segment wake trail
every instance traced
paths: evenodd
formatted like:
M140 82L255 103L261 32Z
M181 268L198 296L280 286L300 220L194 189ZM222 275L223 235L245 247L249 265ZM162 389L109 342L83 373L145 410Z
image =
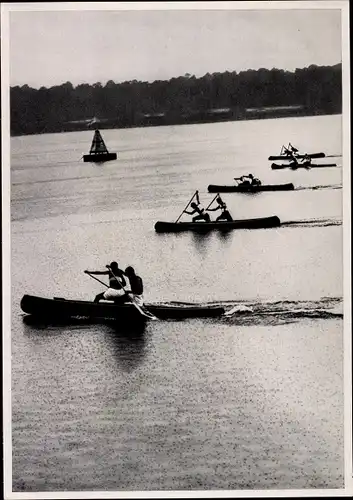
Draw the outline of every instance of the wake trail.
M334 185L327 185L309 186L299 186L295 188L295 191L306 190L316 190L335 189L342 189L342 185L336 184L332 184Z
M342 225L342 220L334 218L329 218L327 219L307 219L281 222L281 227L322 227L337 226Z
M219 306L225 308L225 314L220 318L209 319L206 321L221 321L228 324L247 325L275 325L296 322L307 319L323 320L330 319L343 319L343 298L339 297L323 297L317 300L293 301L295 300L269 301L253 301L249 300L241 301L216 301L199 304L188 302L179 302L175 301L159 303L159 305L185 307L200 305L212 307Z

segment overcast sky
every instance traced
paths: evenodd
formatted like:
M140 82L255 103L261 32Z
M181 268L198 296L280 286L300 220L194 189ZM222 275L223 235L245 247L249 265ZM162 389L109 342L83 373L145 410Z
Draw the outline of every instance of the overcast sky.
M341 62L341 26L339 10L214 10L92 11L10 12L10 85L27 84L36 88L43 86L47 87L70 81L75 85L86 82L91 84L100 81L103 85L109 80L120 82L133 79L149 81L165 79L190 73L198 77L207 73L276 67L282 69L291 70L311 65L332 65Z

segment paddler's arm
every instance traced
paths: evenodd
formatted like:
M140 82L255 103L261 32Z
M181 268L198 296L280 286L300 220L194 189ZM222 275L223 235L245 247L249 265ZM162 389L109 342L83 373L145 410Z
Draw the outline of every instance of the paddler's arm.
M216 211L222 208L220 207L222 206L217 206L217 207L212 209L210 208L207 209L207 211Z
M191 211L193 212L189 212L185 210L184 209L184 213L188 214L189 215L194 215L196 212L196 210Z

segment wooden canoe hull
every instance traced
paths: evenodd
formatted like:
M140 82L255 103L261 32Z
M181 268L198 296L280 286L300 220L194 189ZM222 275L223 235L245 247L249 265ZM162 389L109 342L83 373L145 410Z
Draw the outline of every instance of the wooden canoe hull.
M269 156L268 160L274 161L281 160L290 160L290 156L288 155L277 155L272 156ZM321 152L319 153L315 153L306 155L313 159L322 158L326 157L325 156L325 153ZM297 158L301 159L305 157L305 155L301 154L300 154L296 156Z
M280 219L276 216L270 216L272 217L239 220L219 222L168 222L158 221L155 225L155 231L159 233L174 232L191 231L203 233L213 230L226 231L237 229L255 229L276 227L280 226Z
M117 154L115 153L97 153L93 154L88 154L83 156L83 161L86 162L91 162L100 163L117 159Z
M291 182L286 184L276 185L264 185L254 186L222 185L214 185L212 184L208 186L208 191L216 193L217 192L230 192L251 193L255 193L265 191L283 191L294 190L294 186Z
M308 165L302 164L297 165L285 164L280 164L272 163L271 168L275 170L288 168L292 170L303 169L320 168L337 167L337 163L316 164L306 164Z
M148 320L148 318L140 314L132 304L128 304L118 305L113 303L105 302L95 303L90 301L70 300L59 298L50 299L29 295L24 295L20 304L22 311L41 319L48 318L52 320L56 319L61 320L80 317L84 318L95 319L117 320L125 324L130 322L134 323ZM200 306L196 305L188 306L167 306L150 304L145 307L159 319L178 319L202 317L217 317L224 314L224 308L217 306Z

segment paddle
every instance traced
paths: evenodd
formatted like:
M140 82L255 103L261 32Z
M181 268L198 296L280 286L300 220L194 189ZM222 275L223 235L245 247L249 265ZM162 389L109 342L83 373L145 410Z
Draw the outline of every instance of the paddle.
M195 191L195 192L190 200L184 209L179 216L175 222L176 223L178 222L181 217L192 201L195 196L197 197L197 201L199 205L198 191Z
M87 270L83 272L86 274L87 274L94 279L108 288L109 288L109 285L108 285L99 279L97 278L88 271Z
M109 265L106 265L107 269L112 273L115 278L120 284L122 288L124 291L128 296L131 302L134 306L140 313L142 315L152 320L156 320L159 319L146 309L138 304L137 300L134 296L133 294L128 294L127 293L124 287L120 281L118 279Z
M284 145L282 146L280 155L285 154L283 155L289 156L293 156L299 151L290 144L292 143L288 143L288 147L284 146Z
M216 195L207 207L206 210L207 211L216 199L217 197L221 197L220 196L218 192Z

